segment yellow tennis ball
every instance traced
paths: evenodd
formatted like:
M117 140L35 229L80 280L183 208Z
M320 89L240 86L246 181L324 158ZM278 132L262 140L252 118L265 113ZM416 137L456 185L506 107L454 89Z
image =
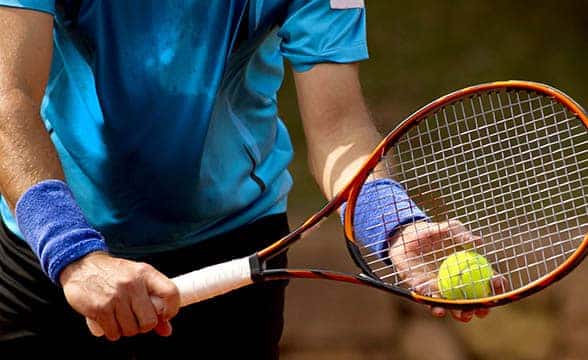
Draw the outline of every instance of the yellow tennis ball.
M475 299L489 296L491 293L491 286L490 281L493 275L493 270L487 259L483 256L473 251L465 250L453 254L447 257L442 263L439 269L438 276L438 286L442 296L445 298L454 300L461 299Z

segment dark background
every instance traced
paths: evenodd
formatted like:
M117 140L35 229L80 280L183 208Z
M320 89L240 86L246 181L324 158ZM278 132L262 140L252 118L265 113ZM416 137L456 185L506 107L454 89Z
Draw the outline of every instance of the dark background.
M360 66L365 95L377 125L385 132L408 115L433 99L462 87L489 81L519 79L547 83L564 91L584 107L588 107L588 1L411 1L367 0L368 38L371 58ZM283 359L436 359L588 359L588 285L588 264L583 264L574 273L539 294L510 305L494 308L486 319L463 324L452 320L432 318L423 307L376 290L331 282L307 280L293 280L288 290L286 321L282 350ZM324 201L308 172L305 147L292 80L289 75L280 94L281 115L291 131L296 153L291 169L296 183L290 198L290 222L294 227L319 208ZM313 235L293 247L290 252L291 266L320 266L353 271L354 267L347 257L341 228L334 216Z

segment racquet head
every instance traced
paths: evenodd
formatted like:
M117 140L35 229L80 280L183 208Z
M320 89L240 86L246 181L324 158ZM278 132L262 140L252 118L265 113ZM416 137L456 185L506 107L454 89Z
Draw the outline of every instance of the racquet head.
M390 290L419 302L453 308L491 307L520 299L551 284L572 270L585 257L588 240L588 117L583 109L564 93L544 84L522 81L505 81L478 85L451 93L423 107L405 120L385 138L348 188L344 223L348 247L356 263L362 270L361 281L380 288ZM411 204L399 202L388 192L374 185L369 196L362 195L359 201L373 202L369 207L357 202L366 183L393 178L402 185L414 202L430 216L430 220L403 224L402 231L388 232L394 222L394 214L403 209L410 211ZM491 267L491 273L471 257L453 254L467 251L482 255ZM443 263L450 257L450 271L439 271ZM358 228L376 230L359 233Z

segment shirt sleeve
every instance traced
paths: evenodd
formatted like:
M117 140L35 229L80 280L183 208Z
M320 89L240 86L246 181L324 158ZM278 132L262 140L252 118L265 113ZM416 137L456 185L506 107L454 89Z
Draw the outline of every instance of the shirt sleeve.
M0 6L19 8L38 11L45 12L55 16L55 0L0 0Z
M366 13L362 1L352 2L358 5L340 7L336 6L336 1L330 0L291 0L286 18L278 34L281 38L281 53L292 65L297 72L308 71L315 64L328 62L339 63L349 63L364 60L369 57L368 52L366 32Z

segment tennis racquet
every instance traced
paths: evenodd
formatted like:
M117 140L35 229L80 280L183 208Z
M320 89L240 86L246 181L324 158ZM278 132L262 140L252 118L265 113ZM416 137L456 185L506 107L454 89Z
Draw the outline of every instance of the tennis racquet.
M250 256L211 266L174 278L181 295L181 305L186 306L257 282L294 278L324 279L370 286L420 303L448 308L465 309L497 306L521 299L542 289L562 278L578 265L586 255L588 236L588 115L575 101L561 91L541 83L522 81L500 81L464 88L437 99L410 115L385 137L346 187L320 210L282 239ZM271 269L266 266L268 260L284 251L337 211L344 204L344 233L348 250L359 270L357 274L314 269ZM388 219L403 205L387 192L372 191L368 198L375 212L362 213L357 199L365 183L393 177L402 186L413 201L430 216L431 221L404 224L402 230L391 233L384 246L375 247L374 243L360 238L356 228L379 227L386 232ZM447 257L467 249L485 256L493 270L485 292L447 298L436 283L440 266ZM87 320L94 335L103 335L98 324ZM452 290L460 294L463 278ZM151 298L157 308L162 305L158 298Z

